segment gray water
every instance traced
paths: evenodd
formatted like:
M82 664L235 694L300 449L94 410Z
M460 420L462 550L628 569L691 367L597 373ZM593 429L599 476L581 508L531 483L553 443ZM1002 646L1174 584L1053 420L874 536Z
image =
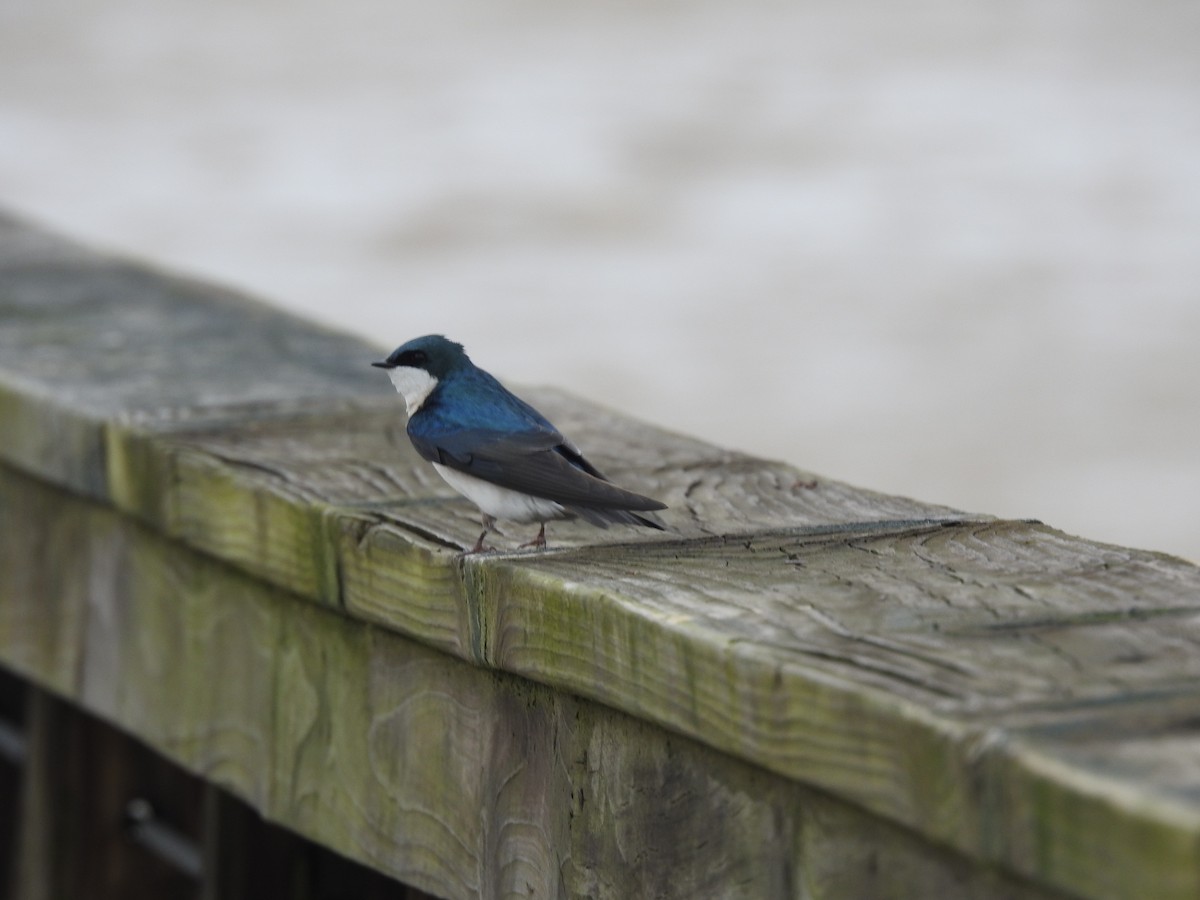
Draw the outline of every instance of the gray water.
M873 488L1005 516L1036 517L1080 535L1200 558L1200 353L1200 4L1189 2L771 3L440 4L109 0L76 4L0 0L0 203L92 242L245 288L288 308L389 345L432 330L463 340L477 361L510 381L555 384L663 425Z

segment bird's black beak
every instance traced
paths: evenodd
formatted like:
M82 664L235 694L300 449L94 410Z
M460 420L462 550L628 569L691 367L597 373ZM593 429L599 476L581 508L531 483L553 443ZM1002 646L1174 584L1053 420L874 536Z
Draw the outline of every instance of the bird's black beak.
M391 369L396 367L393 364L385 360L386 361L375 361L371 363L372 366L384 369Z

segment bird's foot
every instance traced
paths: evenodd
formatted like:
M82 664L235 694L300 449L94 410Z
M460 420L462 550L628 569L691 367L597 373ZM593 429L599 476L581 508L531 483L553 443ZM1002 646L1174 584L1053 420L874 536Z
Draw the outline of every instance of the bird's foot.
M534 539L519 545L520 548L531 548L542 549L546 547L545 526L543 523Z
M487 551L493 549L484 543L487 534L495 528L496 521L494 517L490 516L485 513L481 516L483 529L470 553L478 553Z

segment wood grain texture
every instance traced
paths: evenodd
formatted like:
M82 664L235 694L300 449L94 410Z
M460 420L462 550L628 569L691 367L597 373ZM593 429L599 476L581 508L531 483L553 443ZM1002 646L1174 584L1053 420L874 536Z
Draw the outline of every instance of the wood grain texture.
M4 542L4 555L0 559L0 595L7 599L0 603L0 634L4 665L21 673L36 674L41 684L61 694L73 694L77 681L87 626L87 603L93 577L103 577L103 560L97 559L95 573L76 565L60 566L59 561L72 559L80 547L90 547L103 537L94 533L85 521L57 516L47 519L43 505L48 496L0 465L0 476L7 490L0 491L0 537ZM51 605L32 601L47 596L55 598Z
M380 402L364 398L316 411L237 409L143 427L111 426L107 433L107 479L114 504L191 545L239 565L273 583L464 654L473 643L472 618L458 575L460 552L473 544L479 530L479 511L451 490L414 451L404 432L399 397ZM737 456L694 440L667 435L597 407L577 403L593 415L572 429L581 443L600 449L595 458L633 488L650 492L674 504L664 516L673 533L666 536L618 527L603 532L581 523L553 523L551 533L555 548L595 546L599 542L650 542L704 536L719 528L726 534L752 534L770 528L957 519L961 513L900 498L888 498L830 480L817 481L794 467ZM629 439L621 465L607 465L617 450L605 436L623 428ZM536 402L552 410L566 403L559 391L530 391ZM506 531L502 523L499 540L516 543L528 535Z
M94 496L107 496L103 429L118 420L147 423L222 405L294 404L302 407L352 395L387 394L387 387L369 376L365 344L279 312L234 292L161 272L141 264L92 253L7 216L0 215L0 422L4 434L2 458L33 473Z
M1076 747L1090 727L1101 740L1122 726L1188 732L1199 707L1200 572L1177 559L1084 542L1036 524L977 522L855 534L779 534L677 547L607 548L502 561L482 559L471 574L490 614L485 660L511 672L555 671L558 683L810 783L819 784L942 840L1093 896L1138 896L1147 889L1145 858L1152 854L1162 896L1195 892L1200 813L1194 792L1180 789L1200 778L1197 756L1171 741L1152 740L1119 768L1093 743L1090 761Z
M33 567L21 593L0 592L0 608L52 609L60 581L93 573L76 677L56 688L206 778L244 797L267 816L345 855L438 895L452 898L565 897L613 898L796 897L830 900L951 896L968 900L1053 900L1060 895L954 854L839 800L602 705L511 675L482 669L389 631L322 609L151 532L116 513L0 469L0 497L19 497L33 512L25 530L36 538L59 533L67 520L81 532L75 555ZM57 676L54 661L19 648L40 643L39 627L54 632L54 619L27 615L33 628L0 633L5 663L21 655L25 673L39 683ZM24 545L8 530L0 531L0 562L7 567Z
M0 460L103 502L213 564L185 578L164 560L125 549L126 524L89 531L62 516L37 540L7 523L39 519L40 507L18 488L0 502L19 566L0 574L5 592L20 595L31 572L107 539L86 576L67 566L58 576L54 612L0 606L0 646L12 666L63 686L82 671L86 702L152 732L181 705L220 723L276 716L282 684L297 701L271 729L294 747L337 729L358 695L325 700L312 667L318 652L372 684L373 635L404 635L448 655L427 658L449 684L464 662L546 687L558 703L584 697L696 741L791 783L820 788L989 866L999 865L1048 885L1096 898L1191 897L1200 894L1200 758L1194 736L1200 694L1200 571L1178 559L1083 541L1034 523L1000 521L863 490L653 428L551 390L523 390L612 477L668 503L666 534L553 523L550 551L462 555L478 534L477 513L415 456L404 434L400 400L366 363L377 351L223 292L75 250L0 220ZM157 731L155 739L201 770L209 761L238 792L318 831L371 800L326 800L313 774L331 762L319 754L279 760L279 747L219 723L211 733ZM476 698L464 686L449 709L413 699L408 734L461 708L464 743L523 719L519 707ZM270 655L272 679L237 697L207 649L213 641ZM290 594L288 615L244 623L228 579L248 576ZM175 609L143 609L116 582L123 574L114 559L193 599ZM390 806L377 813L380 834L433 813ZM379 753L347 734L357 766ZM454 854L421 870L468 872ZM386 857L385 847L359 835L360 852ZM384 668L379 691L409 672ZM530 536L502 532L501 547ZM428 752L424 738L402 753ZM340 644L344 619L358 621ZM559 835L557 821L533 832ZM310 648L289 658L275 648Z

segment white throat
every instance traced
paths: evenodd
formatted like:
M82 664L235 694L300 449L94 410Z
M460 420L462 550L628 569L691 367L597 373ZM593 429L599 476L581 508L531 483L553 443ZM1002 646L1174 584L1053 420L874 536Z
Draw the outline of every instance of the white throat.
M399 366L386 371L396 389L403 397L410 417L418 411L431 392L435 389L439 380L423 369L404 366Z

